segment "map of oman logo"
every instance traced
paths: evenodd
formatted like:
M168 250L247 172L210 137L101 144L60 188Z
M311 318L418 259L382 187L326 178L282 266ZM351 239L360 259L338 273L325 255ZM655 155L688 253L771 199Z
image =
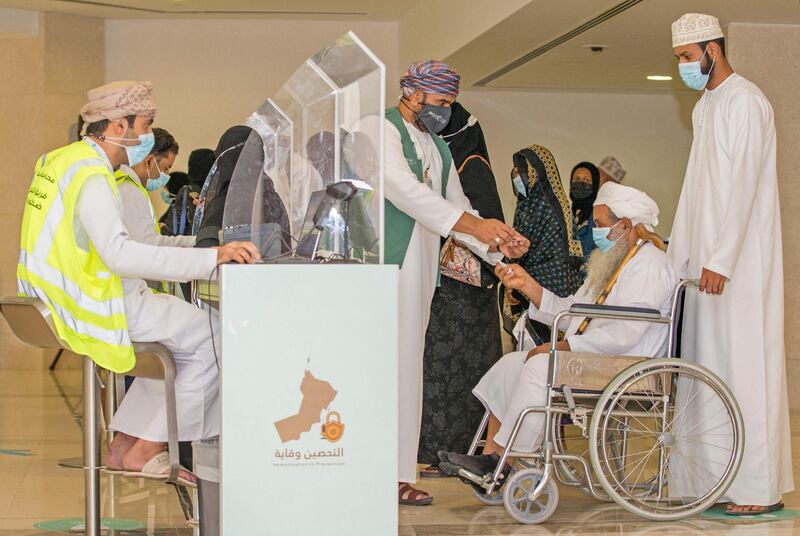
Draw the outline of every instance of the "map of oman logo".
M321 411L327 409L338 393L329 382L317 378L307 369L300 386L300 390L303 397L298 412L294 415L275 422L274 424L282 443L300 439L302 434L311 430L314 425L320 422ZM344 425L338 412L330 411L321 427L321 437L331 442L338 442L344 434Z

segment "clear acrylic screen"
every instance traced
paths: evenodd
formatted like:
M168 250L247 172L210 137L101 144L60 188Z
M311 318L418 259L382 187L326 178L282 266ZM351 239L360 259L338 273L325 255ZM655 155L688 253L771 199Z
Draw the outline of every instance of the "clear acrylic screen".
M304 62L273 98L268 99L244 123L253 129L234 170L226 203L223 227L226 241L245 238L248 232L267 259L290 256L291 252L328 259L346 259L369 263L382 263L383 171L383 128L385 68L353 33L348 33ZM350 183L344 188L330 187L342 182Z

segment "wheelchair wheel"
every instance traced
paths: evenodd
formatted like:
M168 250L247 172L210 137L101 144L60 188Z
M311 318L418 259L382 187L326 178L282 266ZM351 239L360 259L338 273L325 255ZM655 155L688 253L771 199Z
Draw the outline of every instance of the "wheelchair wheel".
M542 524L550 518L558 506L559 494L555 480L551 478L543 490L538 496L534 495L534 490L543 477L543 472L538 469L524 469L513 474L504 486L503 499L506 510L510 516L520 523L525 524Z
M498 506L503 504L503 489L497 490L490 494L486 493L484 489L474 485L471 485L470 487L474 496L478 501L487 506Z
M499 506L503 504L503 488L502 486L490 494L486 494L486 490L477 485L473 484L470 487L473 494L480 503L489 506ZM518 471L516 464L513 464L509 475L506 480Z
M645 360L619 373L606 388L598 402L590 425L590 453L593 470L602 487L612 500L634 514L653 520L679 520L698 514L714 504L731 485L741 462L744 445L744 428L740 410L731 392L721 380L705 367L675 358Z

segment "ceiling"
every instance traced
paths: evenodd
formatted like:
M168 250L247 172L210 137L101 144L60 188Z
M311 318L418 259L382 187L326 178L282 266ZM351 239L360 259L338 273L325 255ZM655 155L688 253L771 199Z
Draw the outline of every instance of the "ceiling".
M513 14L486 30L486 26L465 30L459 15L470 9L490 9L492 3L483 0L383 0L0 0L0 6L65 12L107 18L146 18L193 17L214 18L261 17L401 21L401 33L410 18L416 40L434 31L438 41L447 41L452 47L439 55L458 69L462 76L462 86L501 89L543 90L550 89L655 92L686 91L679 79L671 48L670 24L684 12L706 12L719 16L724 29L730 22L800 24L800 0L528 0ZM427 20L419 14L431 11L424 2L436 2L433 13L452 14L450 33L458 38L446 38L447 28L439 14ZM671 75L672 81L649 81L647 75ZM603 52L592 52L589 45L605 45ZM465 44L451 54L455 42ZM432 40L431 55L438 55Z
M489 88L660 91L685 90L678 76L671 45L671 23L686 12L706 12L718 16L724 29L730 22L800 24L800 0L627 0L534 0L511 16L447 58L450 63L458 66L464 82ZM565 35L601 14L623 4L633 4L623 11L504 74L500 70L529 53ZM654 82L646 79L647 75L672 75L673 81ZM597 44L608 46L601 52L593 52L588 46ZM494 73L498 74L497 79L487 80Z
M305 16L317 18L343 17L370 20L396 20L417 3L417 0L400 2L395 0L199 0L0 0L0 6L24 9L64 12L104 18L148 18L168 16L235 17L269 16Z

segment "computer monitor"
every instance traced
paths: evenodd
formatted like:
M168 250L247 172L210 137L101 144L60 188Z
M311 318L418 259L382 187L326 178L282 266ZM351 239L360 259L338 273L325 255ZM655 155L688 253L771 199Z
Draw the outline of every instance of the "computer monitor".
M259 249L262 259L267 260L281 256L285 250L290 249L290 245L286 240L283 234L281 227L278 223L262 223L255 226L248 224L236 225L227 227L220 230L220 244L224 244L236 241L252 241ZM286 248L283 247L286 242Z

